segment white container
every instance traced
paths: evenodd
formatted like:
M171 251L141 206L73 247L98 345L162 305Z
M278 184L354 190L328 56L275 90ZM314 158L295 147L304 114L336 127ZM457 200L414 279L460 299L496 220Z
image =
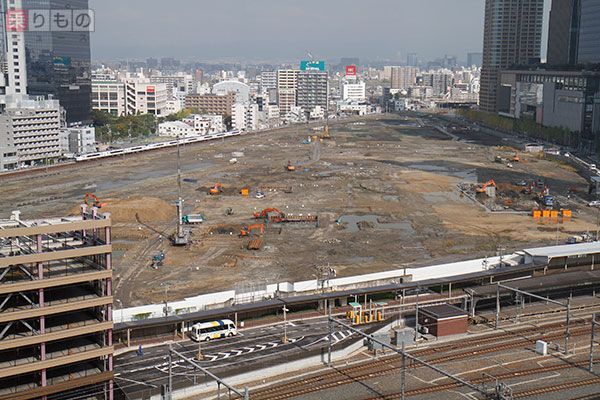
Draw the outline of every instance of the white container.
M540 355L545 356L547 355L548 347L548 343L544 341L539 340L537 341L536 342L536 353Z

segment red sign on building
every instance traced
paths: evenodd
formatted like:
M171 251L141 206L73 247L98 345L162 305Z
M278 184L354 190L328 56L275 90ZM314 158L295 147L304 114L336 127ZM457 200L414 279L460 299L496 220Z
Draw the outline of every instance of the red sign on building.
M354 65L350 65L345 67L346 72L346 76L356 76L357 74L357 67Z
M154 94L155 92L155 87L153 86L147 86L147 93L150 94Z

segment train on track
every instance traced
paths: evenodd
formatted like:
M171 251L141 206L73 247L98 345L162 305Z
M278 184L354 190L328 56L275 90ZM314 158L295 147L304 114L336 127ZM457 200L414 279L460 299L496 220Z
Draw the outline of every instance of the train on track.
M73 159L77 162L82 162L99 159L124 155L159 149L177 146L178 144L182 145L221 139L243 135L246 132L240 131L233 131L229 132L216 133L194 137L190 137L172 140L171 141L154 143L150 144L118 149L114 149L77 156Z

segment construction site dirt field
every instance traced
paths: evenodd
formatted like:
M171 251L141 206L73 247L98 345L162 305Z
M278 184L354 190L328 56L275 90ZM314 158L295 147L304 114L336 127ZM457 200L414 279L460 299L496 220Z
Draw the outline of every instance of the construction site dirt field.
M181 147L182 195L185 201L184 214L205 214L205 223L185 226L192 230L192 243L186 247L171 247L169 240L176 228L177 158L175 149L91 162L31 175L0 177L0 217L7 218L12 210L21 210L23 219L55 217L77 212L85 192L93 192L106 204L101 211L112 213L116 296L126 307L220 291L277 282L315 279L318 266L331 265L341 277L411 266L494 255L500 245L508 250L566 241L572 235L596 231L598 214L586 205L588 184L572 167L531 154L519 153L520 159L512 168L495 161L497 156L512 158L516 152L503 142L476 132L451 136L437 130L430 119L393 115L337 122L330 127L331 139L307 141L308 136L322 134L306 126L293 127L226 140ZM517 181L536 181L541 177L562 208L573 210L573 217L558 224L551 219L534 220L530 213L536 202L521 193ZM246 250L252 237L239 238L240 228L262 222L253 218L253 213L272 207L295 217L318 216L318 223L267 223L259 251ZM476 187L492 179L497 183L498 197L493 208L483 193L470 195L466 187ZM153 258L162 250L166 254L162 268L152 269ZM220 182L224 190L218 195L208 195L208 189ZM241 188L250 188L250 197L240 195ZM255 194L262 187L265 197L258 199ZM287 171L288 160L297 170Z

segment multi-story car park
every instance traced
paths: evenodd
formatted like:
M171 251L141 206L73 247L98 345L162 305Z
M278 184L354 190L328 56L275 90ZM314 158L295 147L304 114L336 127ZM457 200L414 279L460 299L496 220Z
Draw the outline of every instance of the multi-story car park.
M111 221L108 215L99 214L96 208L90 209L83 205L81 216L52 220L22 221L17 211L8 220L0 220L0 400L19 400L43 398L113 398L112 279L111 252Z

